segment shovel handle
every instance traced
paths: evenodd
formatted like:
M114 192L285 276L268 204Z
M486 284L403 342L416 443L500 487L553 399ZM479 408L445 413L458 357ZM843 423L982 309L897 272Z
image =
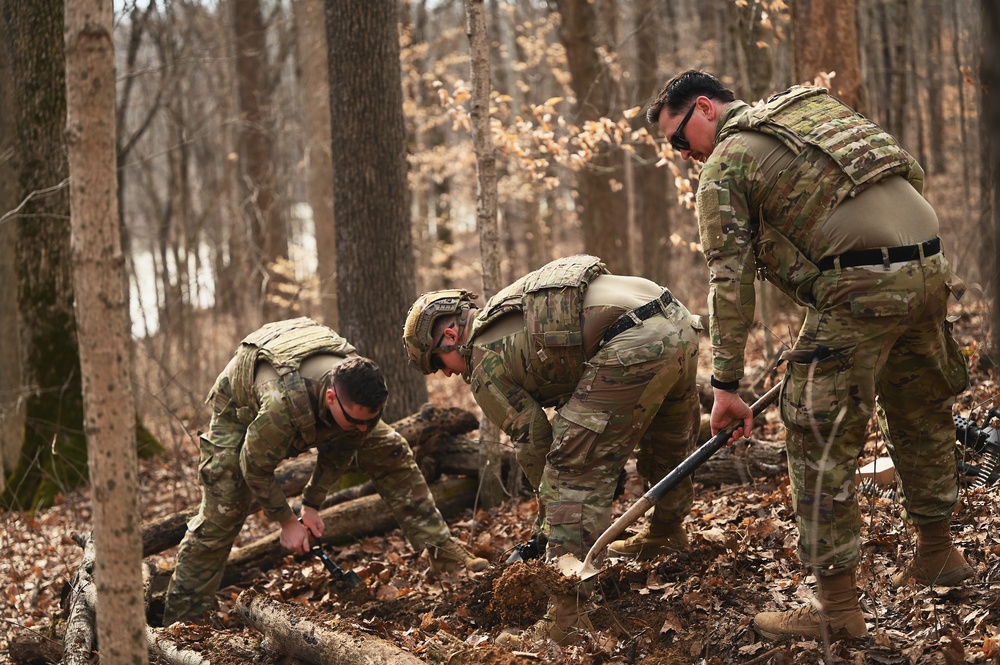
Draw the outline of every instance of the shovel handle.
M742 425L742 421L737 421L711 438L652 487L633 505L601 534L584 559L583 568L591 565L594 557L601 552L628 527L632 524L663 496L675 487L719 450L727 445L734 431ZM754 418L775 401L780 391L780 382L770 389L750 406Z

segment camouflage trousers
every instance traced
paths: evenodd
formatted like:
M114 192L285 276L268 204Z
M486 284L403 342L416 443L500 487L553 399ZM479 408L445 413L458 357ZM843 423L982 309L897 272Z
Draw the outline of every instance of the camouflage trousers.
M175 569L166 592L163 626L178 620L195 618L210 608L222 580L224 568L233 544L241 529L253 503L253 497L243 478L239 461L241 446L246 431L244 426L213 418L211 439L203 436L199 438L200 450L199 473L202 485L202 498L199 511L187 524L187 531L178 549Z
M951 274L947 262L941 254L893 266L888 272L878 268L833 270L822 273L814 288L818 307L808 310L794 349L784 355L789 360L781 396L781 414L785 427L791 489L799 530L799 555L804 564L827 575L853 570L859 561L861 520L854 479L868 424L877 405L882 428L888 435L888 450L895 464L905 521L917 525L947 519L958 501L952 408L956 395L968 386L968 370L945 317Z
M538 492L545 516L543 530L548 537L547 558L553 558L568 552L582 557L610 523L611 506L618 477L631 453L635 450L639 475L655 483L689 455L698 432L699 408L696 384L698 337L695 321L684 307L676 303L667 308L668 317L658 315L615 337L588 361L571 399L552 418L553 437ZM694 496L690 478L655 504L652 520L677 523L688 514Z

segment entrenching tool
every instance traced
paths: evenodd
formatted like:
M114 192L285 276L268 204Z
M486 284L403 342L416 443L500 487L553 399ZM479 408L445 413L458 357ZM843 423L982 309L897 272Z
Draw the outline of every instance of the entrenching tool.
M335 580L345 582L348 586L355 587L362 583L361 578L353 570L345 571L327 554L320 544L311 543L311 553L319 557L327 570Z
M327 554L320 543L315 540L311 533L309 536L310 552L319 558L327 570L335 581L342 581L352 588L363 583L362 579L353 570L345 571ZM302 522L301 517L298 522Z
M581 562L572 554L568 553L556 559L556 566L564 575L574 575L585 581L600 572L593 564L593 559L605 550L607 546L669 491L673 489L684 479L692 473L715 453L727 445L734 431L743 424L740 420L721 431L704 444L652 487L633 505L601 534ZM775 401L780 391L780 383L773 387L751 405L754 418Z

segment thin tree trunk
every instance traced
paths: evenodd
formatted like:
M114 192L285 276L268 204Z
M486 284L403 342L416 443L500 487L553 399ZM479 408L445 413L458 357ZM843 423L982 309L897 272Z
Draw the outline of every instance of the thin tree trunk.
M501 289L501 268L497 216L497 171L490 125L490 71L489 42L483 0L465 0L467 24L466 29L470 47L472 91L470 105L478 187L477 208L477 226L479 233L484 297L489 298ZM480 474L481 497L484 508L497 506L504 498L500 459L500 429L484 416L479 423L482 446L482 458Z
M127 305L118 211L113 10L106 0L79 0L66 5L66 82L72 240L76 316L79 330L80 354L96 550L97 617L98 639L103 659L111 663L147 663L149 658L144 635L138 469L135 432L136 419L131 382Z
M320 306L323 323L334 330L340 330L337 292L335 220L333 210L333 172L330 111L328 53L322 4L313 0L294 0L293 8L297 33L298 72L303 94L305 146L309 204L311 209L317 250Z

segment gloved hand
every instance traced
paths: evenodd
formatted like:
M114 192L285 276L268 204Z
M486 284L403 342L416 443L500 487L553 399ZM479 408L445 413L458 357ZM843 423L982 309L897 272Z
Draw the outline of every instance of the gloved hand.
M461 541L454 537L451 537L441 543L427 547L431 570L436 573L443 573L452 572L463 566L474 573L484 570L488 565L488 560L475 556Z

